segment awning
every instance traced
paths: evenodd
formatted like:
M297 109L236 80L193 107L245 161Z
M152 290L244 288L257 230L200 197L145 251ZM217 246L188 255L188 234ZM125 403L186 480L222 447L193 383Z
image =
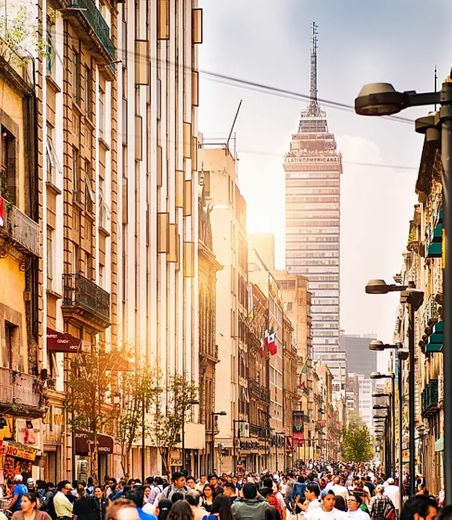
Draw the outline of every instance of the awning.
M426 352L432 353L437 352L441 352L443 348L444 336L444 321L439 321L434 324L432 332L428 338L425 348Z
M59 332L54 330L50 328L47 328L47 347L48 351L53 352L78 352L80 349L82 344L82 340L75 337L67 333Z
M95 442L89 438L88 434L81 433L77 433L75 437L75 450L77 455L87 455L89 452L89 443ZM114 440L111 436L99 433L97 436L98 449L98 453L112 454L114 449Z

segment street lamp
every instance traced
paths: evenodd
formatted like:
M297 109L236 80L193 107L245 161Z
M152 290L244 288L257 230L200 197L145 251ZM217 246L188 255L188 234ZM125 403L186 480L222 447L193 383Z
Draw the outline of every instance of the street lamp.
M410 367L409 374L409 448L410 454L409 463L410 485L410 495L415 495L415 484L414 480L415 476L415 401L415 353L414 330L414 314L422 304L424 292L415 289L414 282L409 282L409 285L386 284L384 280L379 279L375 279L369 281L365 289L367 294L385 294L389 292L400 292L400 302L408 304L409 310L408 328L409 350L409 363ZM377 348L382 348L379 344Z
M374 405L374 409L379 409L388 408L388 420L389 418L389 409L391 409L390 422L391 446L391 457L390 457L392 472L395 477L395 377L394 373L384 374L379 373L381 372L372 372L369 378L374 380L387 378L391 379L391 406L383 405Z
M441 155L443 167L442 176L443 202L443 221L445 233L445 263L443 277L444 296L443 301L444 330L443 359L444 394L443 399L444 429L443 435L444 441L443 463L444 473L445 503L452 501L452 254L449 245L449 234L452 229L452 205L449 199L449 188L452 181L452 83L450 75L443 84L440 92L418 93L414 91L398 93L391 84L385 83L368 84L363 87L355 100L355 110L358 114L374 116L394 114L408 107L413 106L440 104L440 110L433 117L419 118L416 124L416 132L427 133L435 129L441 130ZM414 466L411 461L415 454L410 452L410 492L414 492ZM410 437L410 451L414 446L414 439ZM410 344L410 371L414 372L411 365L412 356ZM410 424L412 419L411 410L410 406ZM410 383L410 395L412 391Z
M212 429L211 448L211 473L215 473L215 467L214 469L215 463L215 417L220 416L226 416L228 412L224 411L220 411L218 412L212 411L211 414Z
M196 400L191 400L186 402L184 407L183 410L182 433L182 443L181 447L182 455L182 470L186 469L185 466L186 462L185 443L185 424L186 410L192 406L193 405L198 405L200 401Z

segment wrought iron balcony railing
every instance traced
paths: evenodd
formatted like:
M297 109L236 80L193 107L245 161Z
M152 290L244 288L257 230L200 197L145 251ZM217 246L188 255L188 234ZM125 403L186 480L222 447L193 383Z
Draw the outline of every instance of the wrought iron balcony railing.
M93 321L98 323L101 327L106 328L110 323L110 294L95 283L79 274L63 274L63 284L64 290L63 309L66 313L72 310L77 314L86 315Z
M110 37L110 29L107 23L101 13L92 0L69 0L66 9L66 16L74 15L81 16L88 26L89 30L91 30L102 48L113 61L116 59L116 49ZM75 9L71 12L71 8Z
M268 389L261 385L256 381L252 380L248 380L248 385L249 393L253 396L263 401L268 402L270 401L270 393Z
M13 205L7 205L6 208L4 225L0 227L0 235L3 235L7 240L11 240L16 247L26 254L32 254L39 257L40 248L39 239L39 224L33 220Z

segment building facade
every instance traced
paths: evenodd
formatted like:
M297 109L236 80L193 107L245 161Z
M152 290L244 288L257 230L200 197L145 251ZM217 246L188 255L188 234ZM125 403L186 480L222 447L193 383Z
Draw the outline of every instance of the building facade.
M286 227L286 268L290 274L301 274L309 280L309 289L312 294L311 310L312 314L312 335L313 357L329 365L334 377L333 392L339 397L345 396L346 368L345 353L340 349L339 340L340 254L340 178L342 171L342 155L337 151L334 135L329 132L325 113L320 108L317 99L317 56L316 52L317 40L314 32L313 45L311 56L311 98L308 108L302 112L297 133L292 135L290 150L284 159L285 179Z

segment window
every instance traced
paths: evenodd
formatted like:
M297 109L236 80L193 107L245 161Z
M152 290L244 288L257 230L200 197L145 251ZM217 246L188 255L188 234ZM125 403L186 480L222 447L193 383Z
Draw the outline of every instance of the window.
M91 68L85 65L84 70L83 82L84 100L84 105L83 107L87 117L91 119L93 114L92 103L92 84L93 80Z
M73 49L73 66L72 73L73 97L76 103L80 105L81 95L81 57L79 49Z
M6 128L2 126L1 131L0 170L0 195L11 203L15 204L17 194L16 189L15 147L16 149L15 137Z
M102 137L104 136L105 126L105 92L101 89L99 89L98 108L98 120L99 136Z
M18 328L17 326L6 321L5 320L4 326L5 340L3 345L2 354L2 366L8 368L13 368L13 352L16 340Z
M46 46L46 56L47 74L52 76L55 71L55 60L56 54L54 45L55 43L55 24L50 13L47 13L47 23Z
M53 239L54 231L51 227L47 227L47 276L48 288L52 290L52 286L54 277L54 241Z
M73 197L75 201L80 202L80 159L79 150L73 146L72 151L72 173L73 193Z

